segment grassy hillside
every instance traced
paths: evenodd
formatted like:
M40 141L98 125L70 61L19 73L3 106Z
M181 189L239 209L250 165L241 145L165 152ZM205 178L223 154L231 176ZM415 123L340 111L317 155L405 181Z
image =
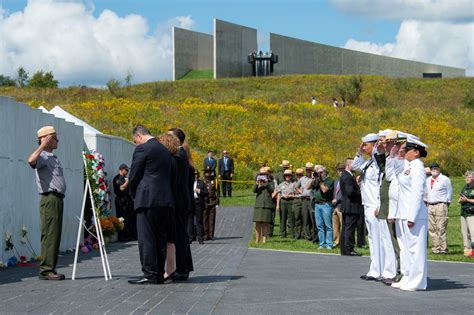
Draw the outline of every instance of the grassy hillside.
M104 132L130 139L130 131L135 124L142 123L150 127L153 133L158 134L174 126L179 126L186 132L199 167L207 149L221 150L226 148L236 160L237 179L249 179L258 166L265 162L277 169L282 159L289 159L293 165L300 166L309 160L332 168L348 156L353 156L359 145L361 136L384 128L395 128L418 135L429 147L429 153L424 163L438 161L450 175L460 175L465 169L474 167L474 78L462 78L436 80L420 79L396 79L377 76L362 76L362 91L356 104L349 103L346 108L332 108L330 99L350 90L350 76L307 75L262 78L207 80L189 80L140 84L115 91L113 96L109 91L84 87L76 87L61 89L32 89L0 88L0 95L8 95L36 107L42 105L48 108L58 105ZM311 96L315 96L320 103L315 106L310 105Z

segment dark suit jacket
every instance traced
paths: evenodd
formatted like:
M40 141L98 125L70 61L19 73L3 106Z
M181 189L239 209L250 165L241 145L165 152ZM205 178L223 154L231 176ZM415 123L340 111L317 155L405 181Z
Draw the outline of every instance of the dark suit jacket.
M362 203L360 189L354 177L348 171L344 170L339 180L340 184L341 192L342 196L341 201L341 212L343 213L350 214L348 213L358 214L363 212L363 208Z
M208 169L208 168L214 172L216 168L217 164L216 158L212 157L210 162L208 157L206 157L203 162L203 164L204 170Z
M231 157L227 157L227 163L228 171L230 174L234 174L234 162L232 158ZM219 175L222 176L224 175L224 171L225 167L224 163L224 159L223 157L219 159Z
M178 151L174 157L176 164L176 169L177 173L176 175L178 195L175 201L175 210L178 215L182 215L186 216L192 209L191 201L190 197L192 188L189 184L190 173L190 169L188 157L185 150L181 147Z
M134 209L145 208L168 207L174 206L170 180L171 166L171 161L172 157L169 151L155 138L152 138L145 143L137 146L134 152L129 177L129 187L131 196L134 198Z
M206 205L205 203L205 199L209 194L206 185L203 181L199 179L197 182L197 188L200 189L200 193L198 194L199 202L200 209L198 209L196 210L204 211ZM194 196L194 190L193 192L193 198ZM194 187L194 183L193 181L193 185Z

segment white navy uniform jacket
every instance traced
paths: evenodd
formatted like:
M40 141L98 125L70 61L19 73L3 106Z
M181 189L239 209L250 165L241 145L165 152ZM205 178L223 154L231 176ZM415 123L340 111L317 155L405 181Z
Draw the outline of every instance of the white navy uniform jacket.
M398 214L400 219L412 222L422 219L426 220L428 211L423 199L426 185L426 176L423 162L419 159L416 159L410 162L405 161L405 166L402 172L398 175L399 187Z
M354 159L353 166L353 170L359 170L365 173L361 182L361 190L362 204L367 208L380 208L380 187L382 180L382 175L375 159L373 154L370 159L366 160L360 155L356 155Z
M385 172L386 180L390 181L389 194L389 210L388 219L399 219L398 208L399 190L399 186L397 174L399 174L403 172L405 161L404 159L400 159L389 157L387 157L386 161Z

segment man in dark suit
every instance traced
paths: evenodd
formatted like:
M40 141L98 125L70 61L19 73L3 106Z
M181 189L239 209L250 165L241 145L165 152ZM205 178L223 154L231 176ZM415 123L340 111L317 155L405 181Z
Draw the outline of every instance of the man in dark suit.
M212 172L212 176L215 177L216 175L215 171L217 166L217 162L215 158L213 156L213 151L211 150L208 151L208 156L204 159L203 164L203 169L206 170L210 169Z
M345 164L345 169L342 173L339 182L342 197L341 200L341 211L343 215L343 235L341 245L341 255L359 256L361 255L354 250L354 245L355 239L354 234L358 219L363 211L360 189L352 173L353 158L347 158Z
M188 183L190 168L188 156L186 152L182 146L185 139L185 134L180 128L173 128L168 131L175 135L179 140L181 145L178 151L174 156L176 164L176 177L178 192L178 197L175 201L175 210L176 236L175 240L176 254L176 271L170 276L173 281L184 281L188 280L190 271L193 271L193 264L187 229L187 219L192 210L191 200L190 197L193 193L191 190L193 186Z
M229 181L233 179L234 169L234 162L232 158L228 156L228 153L225 149L223 152L223 156L219 161L219 179L224 180L222 183L223 196L226 197L227 194L230 198L232 195L232 183L226 181Z
M129 178L129 185L130 193L134 201L134 208L137 213L137 229L140 260L142 265L143 277L137 280L128 280L132 284L160 284L164 282L163 276L166 256L167 236L167 228L168 216L174 206L170 183L171 163L172 155L158 140L151 136L148 130L143 125L138 125L133 130L134 141L137 145L134 152Z

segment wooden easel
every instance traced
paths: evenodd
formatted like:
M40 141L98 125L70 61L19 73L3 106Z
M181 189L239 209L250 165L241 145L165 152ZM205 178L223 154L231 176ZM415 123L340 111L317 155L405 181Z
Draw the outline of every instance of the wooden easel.
M86 182L84 190L83 200L77 236L77 240L76 244L74 262L73 267L72 280L75 280L76 271L80 240L82 235L84 216L87 195L88 193L91 200L92 207L96 230L96 235L91 234L97 239L100 253L104 275L106 281L112 279L112 276L105 246L103 234L100 222L99 215L96 211L94 201L93 195L89 179L86 159L83 155L83 159L86 176Z

